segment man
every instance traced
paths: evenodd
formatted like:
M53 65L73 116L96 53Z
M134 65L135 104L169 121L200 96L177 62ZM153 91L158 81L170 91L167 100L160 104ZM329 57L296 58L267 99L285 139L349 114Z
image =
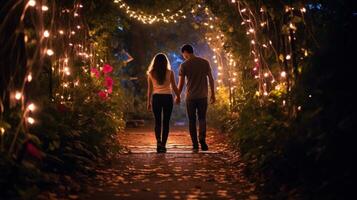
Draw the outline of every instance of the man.
M181 48L181 52L185 60L185 62L181 64L179 72L179 84L178 88L180 94L182 91L185 83L185 79L187 79L186 86L186 105L187 113L189 120L189 130L193 146L193 151L197 152L199 148L199 143L200 143L202 151L207 151L208 147L206 141L206 116L208 104L208 85L207 76L208 78L211 91L211 96L210 101L212 104L215 103L214 80L212 75L212 71L208 61L202 58L195 56L193 48L191 45L186 44ZM197 137L196 118L196 112L198 116L199 126L199 142Z

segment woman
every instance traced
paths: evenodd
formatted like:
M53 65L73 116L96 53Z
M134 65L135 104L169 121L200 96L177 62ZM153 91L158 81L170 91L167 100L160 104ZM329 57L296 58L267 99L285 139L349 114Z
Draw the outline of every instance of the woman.
M173 101L172 90L174 91L179 101L179 92L175 80L174 74L171 70L170 64L166 55L162 53L158 53L154 58L150 65L147 73L148 75L147 110L151 111L152 110L154 114L155 120L155 134L157 142L157 153L166 153L166 143L168 138L169 130L169 125L172 111L173 107Z

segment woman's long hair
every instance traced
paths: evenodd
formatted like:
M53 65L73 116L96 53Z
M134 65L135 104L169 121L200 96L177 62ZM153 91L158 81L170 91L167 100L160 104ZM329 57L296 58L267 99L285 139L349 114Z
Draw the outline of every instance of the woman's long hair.
M156 54L151 63L147 72L149 74L156 80L157 80L158 84L161 85L165 82L167 70L171 70L171 66L169 61L167 57L164 53L160 53Z

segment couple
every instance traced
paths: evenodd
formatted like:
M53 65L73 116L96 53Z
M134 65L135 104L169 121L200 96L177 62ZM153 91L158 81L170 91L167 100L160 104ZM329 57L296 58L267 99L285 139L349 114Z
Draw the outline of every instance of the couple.
M181 100L180 96L186 81L186 107L189 120L189 130L193 146L193 151L198 152L200 142L202 152L203 151L207 151L208 147L206 143L206 115L208 104L208 83L207 78L208 78L211 91L211 96L210 101L213 105L215 101L214 82L211 68L208 61L202 58L195 56L193 48L191 45L186 44L181 48L181 52L185 60L180 66L179 73L179 82L178 87L176 84L174 74L171 70L171 67L168 59L166 55L162 53L156 55L150 65L147 73L148 75L148 82L147 105L148 110L153 112L155 119L155 134L157 142L157 153L166 153L166 144L169 133L169 125L173 107L173 98L172 93L174 92L176 96L175 102L179 104ZM199 140L197 136L196 115L198 116L199 128Z

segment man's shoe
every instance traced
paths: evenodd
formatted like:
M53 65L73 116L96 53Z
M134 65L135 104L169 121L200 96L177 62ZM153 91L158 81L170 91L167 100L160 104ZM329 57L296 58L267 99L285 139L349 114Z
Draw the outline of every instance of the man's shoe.
M161 153L166 153L167 151L166 147L165 146L161 146Z
M208 151L208 145L205 143L201 143L201 150L204 151Z

